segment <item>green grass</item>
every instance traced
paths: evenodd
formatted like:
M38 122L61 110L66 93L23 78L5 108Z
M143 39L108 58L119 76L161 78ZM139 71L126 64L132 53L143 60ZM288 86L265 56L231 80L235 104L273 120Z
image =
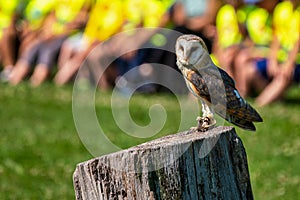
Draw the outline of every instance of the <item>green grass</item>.
M17 87L13 87L6 85L0 85L0 100L1 104L0 115L0 199L74 199L74 192L72 182L72 174L77 163L91 159L92 155L88 152L80 140L75 127L72 114L72 87L57 88L50 84L46 84L38 88L32 88L25 83ZM237 128L237 132L241 137L247 152L253 191L256 199L300 199L300 164L299 160L300 148L300 92L298 87L294 87L289 92L285 101L258 110L264 118L264 123L257 124L257 133L247 132ZM130 102L130 110L133 120L140 125L147 125L150 121L148 110L150 106L156 103L163 105L167 112L168 117L164 127L160 133L150 138L135 138L123 133L114 123L110 107L110 92L98 92L96 96L96 108L101 126L110 140L119 147L126 148L163 135L175 133L178 129L178 124L180 120L180 111L178 102L174 96L165 94L155 95L135 95ZM193 115L190 120L189 126L195 125L195 120Z

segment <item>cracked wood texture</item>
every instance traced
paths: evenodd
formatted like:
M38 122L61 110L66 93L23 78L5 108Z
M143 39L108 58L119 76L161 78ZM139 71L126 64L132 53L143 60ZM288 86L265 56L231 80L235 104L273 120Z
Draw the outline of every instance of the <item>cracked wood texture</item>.
M164 137L118 152L103 156L78 164L73 175L73 179L76 199L80 200L103 199L135 199L139 200L158 199L239 199L253 199L246 154L244 147L234 128L220 126L203 133L192 131L188 131L175 134Z

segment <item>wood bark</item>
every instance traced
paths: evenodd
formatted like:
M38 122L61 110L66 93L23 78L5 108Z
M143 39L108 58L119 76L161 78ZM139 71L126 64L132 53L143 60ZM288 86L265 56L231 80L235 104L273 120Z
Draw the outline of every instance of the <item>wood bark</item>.
M186 131L164 137L118 152L100 157L78 164L74 173L73 177L76 199L80 200L91 199L146 199L224 199L253 199L246 153L242 142L236 133L234 127L224 127L220 126L205 132Z

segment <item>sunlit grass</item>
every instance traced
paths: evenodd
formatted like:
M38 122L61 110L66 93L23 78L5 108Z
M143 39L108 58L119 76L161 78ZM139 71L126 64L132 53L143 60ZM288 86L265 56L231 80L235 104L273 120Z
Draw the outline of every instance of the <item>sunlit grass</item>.
M25 83L17 87L13 87L6 85L0 85L0 100L1 104L0 115L0 131L1 135L0 144L0 199L74 199L74 193L72 179L72 174L77 163L90 159L92 155L88 152L80 140L74 124L72 112L72 86L58 88L49 83L37 88L32 88ZM247 152L253 190L256 199L300 199L300 164L299 160L300 148L300 87L293 87L289 92L285 101L258 110L264 119L263 123L257 124L257 133L249 132L236 128L237 132L242 139ZM130 115L137 125L144 126L150 124L149 110L153 104L159 104L163 106L167 115L167 120L160 133L148 138L137 138L124 133L115 123L111 110L111 92L96 92L96 109L100 124L108 138L119 147L126 148L168 134L177 132L181 119L179 102L174 95L165 94L153 95L135 95L129 102ZM195 126L195 117L192 113L188 118L186 127Z

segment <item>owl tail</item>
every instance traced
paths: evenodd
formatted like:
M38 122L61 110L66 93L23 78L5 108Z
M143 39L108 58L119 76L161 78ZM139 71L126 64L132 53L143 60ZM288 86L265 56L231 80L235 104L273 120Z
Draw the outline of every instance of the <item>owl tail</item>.
M235 125L243 129L251 131L256 131L256 128L252 121L248 121L244 119L239 118L232 115L230 115L226 117L226 120Z

